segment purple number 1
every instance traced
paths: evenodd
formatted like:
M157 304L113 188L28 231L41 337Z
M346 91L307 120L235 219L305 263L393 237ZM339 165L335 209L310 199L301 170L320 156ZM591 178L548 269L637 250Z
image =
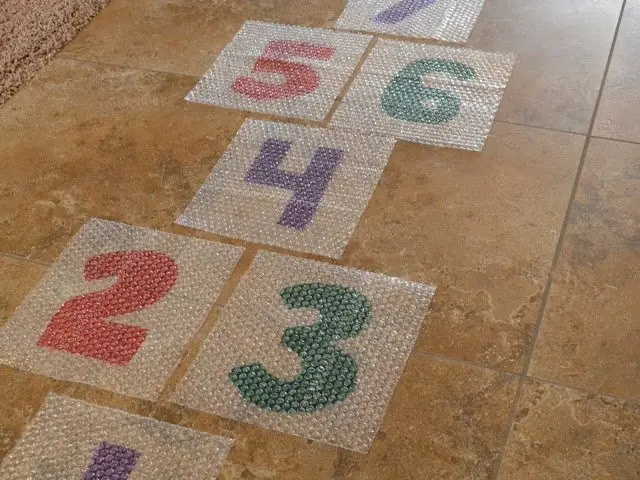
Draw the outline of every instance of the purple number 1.
M401 0L401 1L381 12L374 17L374 22L378 23L395 24L403 21L420 10L434 3L437 0Z
M102 442L94 452L92 460L87 470L84 475L83 480L129 480L131 472L133 471L140 456L140 452L121 445Z
M334 172L342 162L345 154L344 150L322 147L318 148L305 172L301 174L280 170L280 165L291 147L291 142L277 139L267 139L263 144L259 154L248 171L245 180L251 183L288 189L293 191L293 195L281 216L278 224L302 230L306 229L313 219L314 215Z

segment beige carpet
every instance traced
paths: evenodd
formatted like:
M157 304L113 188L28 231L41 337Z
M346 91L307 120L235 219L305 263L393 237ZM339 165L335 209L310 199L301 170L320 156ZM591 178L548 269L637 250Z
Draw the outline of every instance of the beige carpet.
M22 85L33 77L37 71L107 4L109 0L0 0L0 105L6 102Z

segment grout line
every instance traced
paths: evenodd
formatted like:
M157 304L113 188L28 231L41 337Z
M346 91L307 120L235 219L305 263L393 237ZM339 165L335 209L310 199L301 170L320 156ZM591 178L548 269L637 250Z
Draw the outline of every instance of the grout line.
M48 267L52 264L43 261L32 259L31 258L7 252L0 251L0 257L5 257L11 259L25 262L33 264L40 266Z
M532 128L541 130L546 131L569 134L574 135L583 136L583 137L587 135L587 133L576 132L572 131L554 128L527 124L513 121L503 120L499 120L495 119L494 123L499 123L517 126Z
M600 140L604 140L629 144L636 145L640 145L640 141L636 141L606 137L594 135L590 138L592 138Z
M467 360L455 357L451 357L426 351L416 350L412 353L415 355L429 357L441 361L463 365L473 367L479 369L483 369L492 371L497 373L504 374L514 377L520 377L521 374L491 366L484 365Z
M558 387L590 395L601 397L606 397L620 402L631 403L640 405L640 398L626 397L592 389L574 386L534 376L526 375L525 379L547 384Z
M562 226L558 238L555 251L544 292L542 298L531 340L526 353L523 371L507 424L507 433L502 444L495 474L496 479L500 477L508 443L514 426L517 412L533 357L544 314L550 295L565 236L567 231L571 213L581 176L584 166L597 115L611 63L626 5L627 0L623 0L619 16L614 33L610 50L606 64L583 148Z
M57 53L54 58L61 58L67 60L71 60L79 62L125 69L149 72L187 77L197 79L201 78L198 75L189 73L162 70L147 68L136 66L132 66L115 63L85 59L62 53Z
M213 305L210 311L200 327L189 343L180 361L166 382L160 394L154 403L153 411L155 412L156 408L166 403L168 398L174 391L193 363L197 356L203 344L210 334L218 322L223 310L223 307L237 287L239 283L253 263L255 257L258 252L258 248L247 248L242 255Z

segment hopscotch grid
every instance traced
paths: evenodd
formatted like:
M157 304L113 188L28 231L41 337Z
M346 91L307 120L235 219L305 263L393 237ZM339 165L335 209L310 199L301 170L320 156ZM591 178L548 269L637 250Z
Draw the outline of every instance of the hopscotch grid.
M223 243L233 245L249 245L245 251L242 258L250 258L248 267L241 267L242 259L236 266L233 274L225 282L223 290L230 288L230 297L234 294L240 282L250 269L253 264L254 257L258 252L258 247L274 251L284 251L288 255L294 258L311 259L317 258L326 264L342 265L344 260L325 258L320 255L315 255L270 245L244 241L230 237L220 236ZM199 331L194 335L185 352L183 358L172 375L167 381L160 398L153 402L157 406L161 405L172 390L169 386L172 378L179 370L183 369L183 374L177 378L175 387L197 356L202 344L211 333L217 328L219 318L222 314L216 299L214 310L209 313L209 317L201 326ZM326 128L331 121L334 114L338 109L354 81L361 73L362 68L371 52L380 38L402 38L406 40L406 36L397 36L377 32L377 36L373 36L356 69L352 72L348 80L344 85L339 96L335 100L328 113L323 120L302 119L301 117L291 117L296 119L305 120L303 124L309 124L316 125L318 121ZM273 114L258 112L253 112L259 115L263 115L271 119ZM233 279L236 270L243 271L237 278ZM85 389L93 389L97 388L86 384L79 384L85 386ZM377 136L376 132L362 132L368 135ZM189 365L183 366L182 362L190 358ZM72 57L66 57L78 61L85 61ZM363 213L359 218L358 222L362 221ZM233 240L237 243L229 243L229 239ZM456 357L451 357L451 361L456 361ZM113 393L117 396L124 396L119 393ZM322 71L322 66L315 67ZM381 174L378 183L383 179ZM218 298L224 295L221 291ZM421 332L424 327L424 322L421 327ZM216 239L219 235L213 235ZM478 363L478 367L484 367Z

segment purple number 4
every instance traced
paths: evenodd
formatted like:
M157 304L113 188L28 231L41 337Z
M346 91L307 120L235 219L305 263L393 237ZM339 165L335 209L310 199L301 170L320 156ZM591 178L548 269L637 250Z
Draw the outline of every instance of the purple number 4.
M95 450L90 464L84 475L83 480L129 480L129 476L134 469L141 454L137 451L121 445L102 442Z
M277 139L267 139L263 144L259 154L249 169L245 178L246 182L292 190L293 196L279 219L279 224L301 230L306 229L311 222L334 172L339 167L346 153L340 149L321 147L317 149L306 171L302 174L280 170L280 165L291 147L291 142Z
M401 0L401 1L393 5L376 15L372 20L377 23L395 24L405 20L412 15L416 13L420 10L434 3L437 0Z

